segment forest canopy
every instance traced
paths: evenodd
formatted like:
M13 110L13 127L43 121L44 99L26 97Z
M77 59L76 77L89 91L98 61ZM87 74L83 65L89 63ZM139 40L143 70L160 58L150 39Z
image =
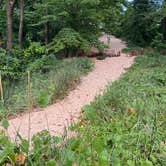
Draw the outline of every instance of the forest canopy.
M166 2L161 0L135 0L131 1L125 0L48 0L0 0L0 56L1 58L0 69L3 75L17 76L26 71L29 64L45 56L52 55L58 57L79 55L80 50L84 54L89 51L91 47L95 47L102 51L105 46L98 39L102 33L112 34L125 39L130 44L143 47L150 46L160 50L166 50Z
M102 0L63 0L65 1L57 0L26 0L28 1L20 0L2 0L0 7L0 18L1 16L0 25L0 37L1 47L5 48L9 50L15 47L25 48L29 46L31 42L39 42L42 44L47 44L53 41L60 32L63 37L64 28L67 28L74 32L78 33L84 42L90 42L89 45L94 44L97 40L99 36L101 31L107 31L113 24L115 20L114 16L119 14L121 12L123 0L118 1L110 0L100 1ZM109 22L109 26L108 28L107 22ZM77 45L78 44L74 43L72 45ZM74 35L72 32L70 36Z
M66 0L63 1L59 0L9 0L0 0L0 46L8 50L11 50L16 47L22 48L26 48L30 46L31 42L38 42L43 45L46 45L50 43L61 34L64 39L66 35L71 35L70 37L77 38L75 35L79 35L79 41L75 41L71 44L72 49L75 48L82 47L78 44L80 40L85 47L81 48L85 50L92 45L99 46L98 39L102 32L104 32L124 36L126 39L139 45L149 45L154 39L159 38L160 34L164 34L163 39L165 39L165 21L166 13L165 2L161 0L135 0L131 1L125 0ZM65 49L60 45L56 45L56 50ZM70 33L68 34L62 34L64 33ZM70 45L68 42L67 45Z
M119 35L123 36L126 40L136 45L142 46L143 47L152 45L153 46L165 45L164 39L165 41L166 37L166 20L165 22L166 14L165 1L159 0L133 0L132 2L128 3L126 10L121 16L121 21L119 31L117 31L118 35Z

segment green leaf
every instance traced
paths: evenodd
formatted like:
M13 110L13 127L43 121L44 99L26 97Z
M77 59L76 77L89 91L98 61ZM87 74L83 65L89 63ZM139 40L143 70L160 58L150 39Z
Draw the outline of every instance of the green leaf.
M93 147L96 151L97 153L101 153L104 149L104 141L103 143L104 140L102 138L98 137L96 138L95 139L93 145L95 147Z
M3 128L7 130L9 126L9 122L5 119L3 119L1 123Z
M107 150L105 150L101 153L100 153L99 157L99 161L100 165L104 165L102 166L106 165L104 166L110 165L109 156L109 152L108 154Z
M83 111L85 111L85 117L92 122L93 122L98 119L98 115L96 113L96 109L89 105L87 105L83 107Z
M131 160L128 160L127 163L128 166L135 166L135 162Z
M47 162L46 166L56 166L56 161L55 160L51 160Z
M140 165L143 166L153 166L153 163L151 161L147 160L144 161L142 160Z

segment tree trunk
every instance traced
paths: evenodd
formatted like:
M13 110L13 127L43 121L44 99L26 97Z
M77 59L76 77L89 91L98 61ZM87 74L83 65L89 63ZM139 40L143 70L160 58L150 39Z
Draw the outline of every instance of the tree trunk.
M2 36L0 31L0 48L2 48L3 42Z
M6 46L8 51L9 49L9 52L12 48L12 9L10 4L10 0L6 0L6 14L7 18L6 22L7 26L6 32L7 40L7 45Z
M107 35L107 43L110 49L110 45L111 39L110 35Z
M47 45L49 41L49 25L48 20L45 24L45 35L44 33L45 37L45 44ZM47 7L45 13L47 17L48 13L48 12Z
M22 44L23 32L23 26L24 12L24 0L20 0L20 17L19 28L18 41L20 50L22 48Z
M45 25L45 44L47 45L49 41L49 25L48 21Z
M7 26L6 31L7 41L6 46L7 50L11 51L12 47L12 19L14 7L17 1L18 0L13 0L11 5L11 1L10 0L6 0L6 18L7 16L6 22Z
M164 40L166 40L166 17L164 17L162 21L162 29Z

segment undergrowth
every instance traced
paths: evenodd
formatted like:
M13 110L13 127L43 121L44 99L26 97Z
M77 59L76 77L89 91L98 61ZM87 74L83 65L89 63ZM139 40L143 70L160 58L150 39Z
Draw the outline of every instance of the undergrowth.
M166 56L157 56L154 55L150 56L144 56L136 58L135 65L129 69L125 75L120 79L107 88L107 90L103 96L99 96L90 106L85 106L82 121L78 126L79 128L79 137L73 141L69 142L69 147L76 146L72 152L75 157L74 157L81 166L84 162L88 165L116 165L141 166L164 165L166 162L166 141L165 143L166 133L165 129L166 125L165 121L166 113Z
M44 64L41 71L39 66L41 62L40 61L38 66L38 61L33 62L36 64L31 64L29 70L36 71L31 73L31 100L33 107L44 107L49 104L54 103L57 99L61 99L67 95L68 91L74 88L76 84L80 81L80 77L88 72L92 69L93 65L88 58L72 58L74 59L59 60L55 59L51 59L53 62L45 61L50 63L48 64ZM3 80L4 98L4 103L1 103L0 118L4 116L14 115L20 112L26 111L28 106L27 91L27 77L26 75L17 80ZM33 68L37 66L37 71ZM49 69L47 72L47 67Z
M0 153L0 163L2 164L7 163L27 165L62 166L111 166L154 166L164 166L166 162L166 122L165 124L166 110L166 57L164 56L148 55L150 56L141 56L136 58L135 63L119 80L108 86L103 96L98 96L94 102L88 105L83 108L83 114L80 118L80 122L70 128L76 132L77 137L68 139L68 141L64 140L66 138L51 137L48 131L44 131L34 136L32 140L33 146L32 150L28 153L28 144L25 140L21 140L22 143L19 146L9 142L7 137L3 134L0 135L0 144L1 148Z

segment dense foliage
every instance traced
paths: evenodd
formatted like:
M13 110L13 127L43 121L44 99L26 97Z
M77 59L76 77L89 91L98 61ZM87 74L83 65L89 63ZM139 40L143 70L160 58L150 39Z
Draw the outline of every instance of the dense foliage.
M77 56L79 51L83 54L88 52L93 46L102 51L105 46L97 40L103 31L111 33L119 15L123 8L122 5L126 0L113 1L115 0L108 0L104 1L100 0L33 0L0 0L0 74L2 78L2 83L3 95L0 91L1 99L1 109L0 114L11 114L15 113L15 110L22 110L26 109L27 103L26 98L27 92L25 87L27 86L27 72L31 72L33 106L44 106L54 101L58 97L62 98L66 94L67 90L71 88L74 82L78 82L80 76L90 70L92 65L88 59L76 59L69 62L59 60L69 56L72 57Z
M126 0L104 0L106 1L98 0L37 0L33 1L29 0L28 1L20 0L21 1L13 0L1 0L0 7L0 56L2 60L0 63L0 70L5 77L7 76L13 79L20 77L27 70L30 63L41 58L45 55L53 55L60 57L77 55L80 50L86 53L93 45L99 49L103 47L99 42L98 39L102 32L115 34L123 37L128 41L142 47L151 45L153 47L159 50L165 50L166 46L166 9L164 1L148 0L134 0L130 2Z
M105 46L97 40L103 31L111 33L115 29L115 25L123 8L122 5L126 0L113 1L115 0L108 0L104 1L100 0L63 0L65 1L57 0L19 0L21 1L13 0L1 0L0 3L0 58L1 58L0 65L0 70L3 77L12 80L18 79L26 74L27 70L36 70L36 68L45 68L45 65L41 61L48 59L44 56L66 57L64 56L76 56L79 51L84 53L88 52L91 47L94 46L101 50Z
M149 46L152 44L153 47L155 41L155 47L164 48L166 44L166 40L165 42L166 36L165 34L166 30L166 14L165 1L159 0L161 1L149 0L133 0L132 2L128 3L126 10L121 15L121 23L119 26L119 31L117 31L117 35L119 35L123 37L131 43L142 47Z
M63 0L65 1L57 0L37 0L33 1L29 0L24 2L20 1L11 0L2 0L0 7L0 17L2 18L0 22L0 28L1 32L0 37L0 42L4 48L8 48L6 42L8 39L6 38L8 31L7 23L8 19L8 12L10 12L10 8L5 4L10 1L11 13L12 13L11 17L13 26L12 27L12 46L18 46L18 38L19 24L21 24L19 16L23 15L23 29L22 38L23 36L22 44L25 49L29 45L31 41L41 42L42 44L46 44L50 43L55 36L61 31L65 28L69 28L72 29L86 41L92 42L98 38L102 29L108 29L111 27L104 23L109 19L109 21L113 26L115 13L121 12L122 8L121 4L125 1L123 0L116 1L110 0L105 1L97 0ZM23 13L21 13L22 5L24 9Z
M66 142L65 136L61 138L50 136L49 131L43 131L32 138L33 148L28 154L28 142L21 139L21 143L18 145L11 143L5 135L1 131L0 135L1 151L0 164L8 162L13 164L34 165L44 165L48 166L57 165L71 166L80 165L99 165L103 166L116 165L121 165L132 166L136 165L143 166L163 166L166 161L166 153L165 138L166 136L164 118L165 118L166 98L166 78L165 71L166 60L165 56L159 56L155 54L146 56L138 57L135 62L135 65L119 80L113 83L113 85L108 87L104 95L99 97L90 105L85 106L83 109L84 112L80 123L72 127L73 130L77 131L77 138L71 138ZM5 128L9 125L4 119L2 122Z

